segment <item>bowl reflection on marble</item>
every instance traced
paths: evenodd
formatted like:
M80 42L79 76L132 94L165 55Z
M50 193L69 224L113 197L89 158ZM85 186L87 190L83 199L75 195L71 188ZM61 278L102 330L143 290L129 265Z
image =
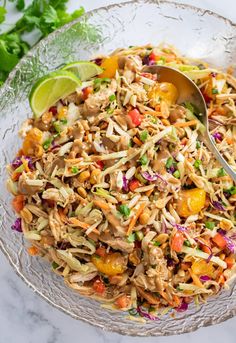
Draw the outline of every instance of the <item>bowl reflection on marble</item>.
M236 59L236 26L228 20L208 11L204 11L193 7L164 1L152 0L140 0L106 7L87 13L81 20L71 23L44 39L24 57L14 70L5 84L0 90L0 139L2 147L0 153L1 162L0 181L1 192L0 199L0 208L1 223L0 242L1 248L17 272L26 283L52 305L74 317L104 329L128 335L144 336L173 335L193 331L200 327L222 322L236 314L236 287L232 286L229 290L221 292L217 297L210 298L207 304L196 307L192 305L188 311L183 313L177 313L175 319L168 314L161 317L159 321L148 321L145 325L127 319L126 314L116 311L110 311L102 308L98 302L81 296L64 285L63 280L50 270L50 265L40 258L30 257L24 247L25 243L21 235L14 232L10 228L14 218L10 203L10 197L5 186L6 174L5 165L10 162L15 154L20 143L16 135L21 122L31 113L28 101L28 93L33 82L49 71L59 67L65 63L76 60L86 60L100 53L109 53L117 47L126 47L130 45L141 45L149 43L157 44L163 41L174 45L183 53L189 57L205 60L216 66L226 67L233 64Z

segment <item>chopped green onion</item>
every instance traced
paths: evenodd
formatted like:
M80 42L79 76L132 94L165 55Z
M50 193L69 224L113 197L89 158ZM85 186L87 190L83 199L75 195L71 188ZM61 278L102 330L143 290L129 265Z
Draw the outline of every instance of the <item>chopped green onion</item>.
M217 175L218 177L222 177L227 175L227 174L224 169L223 167L219 169Z
M63 118L59 121L64 125L68 123L68 120L65 118Z
M53 269L56 269L60 266L54 261L53 260L52 264L51 264Z
M173 165L174 161L172 157L169 157L167 160L166 165L165 165L167 169L168 169Z
M200 166L202 162L200 161L202 160L197 159L194 163L194 167L198 169L199 169Z
M174 177L178 179L180 178L180 174L179 170L176 170L173 174Z
M185 240L184 243L185 246L191 247L191 244L189 240Z
M120 205L119 209L118 209L121 214L126 218L129 216L131 211L130 210L128 206L126 205Z
M217 88L213 88L212 90L212 94L219 94L219 92Z
M196 147L198 150L201 146L201 145L200 141L196 141Z
M148 136L148 132L145 130L141 132L140 135L140 139L143 143L144 142L147 140Z
M131 233L128 237L127 240L129 243L133 243L134 242L136 238L135 233Z
M43 146L44 150L48 150L51 145L52 141L51 137L50 139L48 139L43 142Z
M112 102L115 100L116 100L116 98L115 94L113 94L109 96L109 101Z
M61 133L61 123L59 121L55 121L53 124L53 126L55 130L57 133Z
M205 224L206 228L207 228L211 230L213 230L215 227L215 223L213 222L207 221Z
M106 112L111 115L111 113L112 115L114 111L115 110L109 107L106 109Z
M224 191L228 193L230 193L228 194L235 195L236 193L236 186L233 186L227 190Z
M144 154L140 159L139 161L141 164L142 165L147 165L149 161L146 154Z
M74 166L71 168L72 173L76 174L76 172L77 174L79 170L78 167Z
M143 232L141 231L137 231L135 232L136 238L138 241L142 241L142 240L144 236Z
M153 241L153 245L156 246L160 246L161 244L161 242L157 241Z
M181 291L182 291L184 290L180 288L182 287L178 286L177 285L176 290Z

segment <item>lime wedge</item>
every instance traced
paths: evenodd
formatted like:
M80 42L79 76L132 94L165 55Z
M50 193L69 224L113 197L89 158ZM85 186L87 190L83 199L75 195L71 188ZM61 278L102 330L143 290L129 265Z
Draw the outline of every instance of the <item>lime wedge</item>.
M36 82L32 88L30 93L29 98L30 105L34 114L36 118L38 118L53 105L59 100L67 96L75 91L78 86L81 86L81 80L77 76L70 72L66 71L58 70L51 73L41 78Z
M80 81L85 81L91 79L91 78L100 74L103 72L103 69L94 63L93 62L83 61L79 61L77 62L73 62L68 64L61 69L63 70L67 70L74 73L77 76L82 80Z

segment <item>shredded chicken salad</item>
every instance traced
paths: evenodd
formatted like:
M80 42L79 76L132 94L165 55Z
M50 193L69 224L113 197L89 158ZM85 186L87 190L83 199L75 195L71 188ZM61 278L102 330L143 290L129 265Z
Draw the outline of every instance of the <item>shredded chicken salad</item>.
M211 134L220 152L236 171L236 81L230 69L225 73L198 61L190 61L183 57L172 47L146 45L117 50L109 56L102 56L93 61L104 69L103 73L85 82L74 93L60 100L40 117L27 119L19 131L24 143L8 169L10 177L7 182L8 189L14 196L12 203L18 217L12 229L21 232L31 245L28 249L29 255L40 255L50 261L52 270L63 277L67 285L82 294L102 301L105 307L128 311L131 317L136 316L156 320L160 314L170 310L185 311L190 302L201 303L209 296L216 295L235 275L236 213L236 186L203 143L199 139L199 130L202 125L198 119L198 109L191 103L177 104L178 92L172 83L157 81L157 75L142 72L143 66L156 64L170 66L178 69L190 77L199 87L207 103Z

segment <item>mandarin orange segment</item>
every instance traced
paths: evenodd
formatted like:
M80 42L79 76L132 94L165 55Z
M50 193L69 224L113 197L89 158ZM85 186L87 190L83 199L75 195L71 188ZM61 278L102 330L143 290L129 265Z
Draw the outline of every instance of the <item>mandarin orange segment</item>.
M188 217L188 216L197 214L203 209L206 199L206 194L205 190L197 188L193 189L180 191L179 196L177 203L177 207L176 209L178 214L182 217Z
M105 58L101 64L101 66L99 66L105 70L99 75L99 78L113 78L115 75L116 71L118 68L118 57L116 56L110 56L112 57Z
M100 272L106 275L112 276L123 273L124 272L126 268L124 259L120 253L111 253L103 257L97 256L92 256L91 260L92 262L98 270Z

